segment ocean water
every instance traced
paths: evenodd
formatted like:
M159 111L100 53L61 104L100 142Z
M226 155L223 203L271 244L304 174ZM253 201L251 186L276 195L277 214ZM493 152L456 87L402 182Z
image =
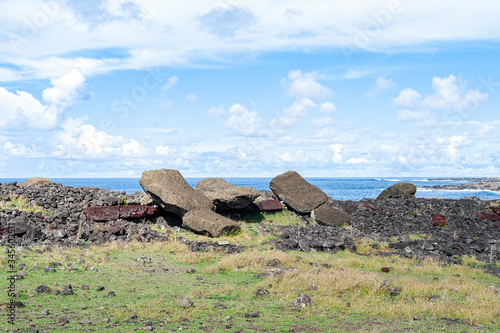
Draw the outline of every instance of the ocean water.
M458 184L466 184L466 181L438 180L430 178L418 177L382 178L310 178L306 177L306 180L322 189L327 195L337 200L360 200L364 198L375 198L386 188L398 182L402 181L409 182L417 186L416 197L430 197L452 199L458 199L470 196L475 196L484 200L500 199L500 192L463 190L459 191L438 191L421 188L424 186L447 185ZM61 183L66 186L84 186L106 188L123 192L132 193L138 191L143 192L139 182L139 178L52 178L51 180L55 182ZM269 183L272 178L223 178L234 185L243 186L249 186L258 190L269 190ZM26 178L0 178L0 183L17 181L20 182L26 180ZM203 178L186 178L187 182L193 187Z

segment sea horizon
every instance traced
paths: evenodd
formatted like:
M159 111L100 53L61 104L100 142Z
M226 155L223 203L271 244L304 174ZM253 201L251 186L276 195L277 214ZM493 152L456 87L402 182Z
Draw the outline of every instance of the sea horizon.
M329 196L336 200L353 200L358 201L364 198L375 198L386 188L398 182L403 181L413 183L417 188L416 197L429 197L449 199L458 199L475 196L484 200L491 200L500 199L500 192L494 192L487 190L434 190L430 188L424 188L424 186L450 185L472 183L466 180L468 177L303 177L312 184L317 186ZM137 177L77 178L62 177L60 178L48 178L56 183L60 183L65 186L83 186L103 188L127 193L144 192ZM260 190L269 190L269 182L274 177L218 177L238 186L248 186ZM12 177L14 178L0 178L0 183L21 182L29 178ZM196 183L207 177L184 177L190 186L195 187ZM472 179L485 177L470 177Z

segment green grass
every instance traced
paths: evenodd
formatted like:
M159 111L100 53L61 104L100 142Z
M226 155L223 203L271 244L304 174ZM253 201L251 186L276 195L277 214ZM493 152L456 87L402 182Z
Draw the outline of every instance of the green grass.
M26 263L28 276L16 282L16 288L27 308L19 309L15 328L26 330L31 323L39 329L55 332L72 332L80 329L110 332L125 332L139 330L151 323L156 331L178 331L181 326L183 332L233 332L238 329L247 332L288 332L292 329L296 332L389 332L400 331L423 332L470 332L474 331L497 332L500 325L500 297L488 290L489 285L500 288L499 278L466 265L485 265L472 258L463 258L465 265L444 265L438 262L404 259L397 256L387 257L374 256L373 241L357 240L358 250L368 256L362 256L346 251L331 253L315 252L307 253L295 251L283 252L271 249L273 224L303 226L303 221L289 212L273 214L262 214L260 223L242 223L242 230L238 235L212 239L182 230L171 234L167 242L140 243L134 242L123 244L113 243L85 248L71 248L55 247L40 254L30 251L19 252L18 263ZM192 240L230 241L231 243L249 246L245 251L231 255L214 252L192 252L179 240L180 236ZM38 296L33 289L42 284L61 291L64 285L72 284L75 294L68 296L47 294ZM0 296L0 302L9 302L6 292L8 274L6 253L0 263L0 277L4 291ZM297 308L292 306L294 298L303 291L313 298L313 307ZM387 280L391 288L402 287L401 294L392 297L381 285ZM178 303L183 297L194 301L194 306L187 309L179 308ZM60 262L65 269L56 266L56 273L41 273L52 262ZM269 295L258 297L254 293L259 287L269 291ZM67 317L71 322L61 327L58 322L60 316ZM245 314L258 310L261 316L248 319ZM378 250L391 251L385 243L378 243ZM4 306L0 313L2 324L7 322ZM257 274L266 272L272 275L266 278L256 278ZM145 263L139 258L143 255L151 259L152 263ZM68 270L70 263L79 270L73 273ZM390 273L382 273L380 267L390 267ZM269 265L270 260L279 260L278 266ZM41 315L44 308L50 309L50 315ZM108 291L115 291L116 297L107 297ZM84 319L91 320L90 326L79 322ZM195 268L193 275L186 272L188 268ZM90 285L90 290L83 290L81 285ZM105 291L96 291L98 286L105 286ZM90 267L96 267L98 271L90 271Z
M5 211L7 209L17 210L22 211L26 211L24 212L31 211L35 213L41 212L43 216L47 217L53 214L48 210L46 210L39 206L35 204L30 204L29 200L23 197L11 197L9 201L7 201L0 199L0 209Z

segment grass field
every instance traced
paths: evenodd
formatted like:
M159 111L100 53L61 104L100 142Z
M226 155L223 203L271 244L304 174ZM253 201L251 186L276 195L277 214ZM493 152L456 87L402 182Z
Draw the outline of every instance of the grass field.
M498 332L500 328L500 298L489 286L500 288L499 278L466 265L447 266L435 261L420 262L396 257L361 256L347 251L332 253L315 252L307 253L295 251L283 252L275 250L269 242L274 236L262 232L258 222L299 225L304 222L286 212L275 215L264 215L251 218L238 235L217 239L251 247L240 253L192 252L178 239L214 240L184 231L170 232L169 241L161 243L113 243L85 248L39 247L18 251L17 264L25 264L26 277L15 282L15 286L25 307L16 309L15 326L7 323L7 305L2 305L1 313L2 327L25 332L32 325L41 331L60 332L85 331L126 332L140 330L198 332L378 332ZM8 273L7 258L4 252L1 267L2 292L0 302L7 302ZM46 285L52 290L63 290L70 283L73 289L74 295L39 294L34 291L37 286ZM299 293L306 293L312 297L312 306L296 307L292 304ZM369 255L372 249L366 241L358 240L358 248ZM179 307L179 301L187 297L195 304L188 308ZM57 271L44 273L44 268L52 266ZM261 297L255 294L259 288L267 291ZM466 257L465 263L483 264ZM390 273L383 273L380 267L390 267ZM269 273L268 277L256 277L261 273ZM117 296L107 297L112 290Z

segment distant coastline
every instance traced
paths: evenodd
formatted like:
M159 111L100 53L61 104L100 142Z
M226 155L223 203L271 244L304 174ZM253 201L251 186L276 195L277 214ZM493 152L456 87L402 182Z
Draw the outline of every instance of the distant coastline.
M467 183L461 184L445 185L423 186L422 188L423 190L430 189L436 191L446 191L453 190L458 191L462 190L479 191L485 191L500 192L500 177L476 177L474 178L438 178L433 180L440 181L454 181L452 182L463 181Z

